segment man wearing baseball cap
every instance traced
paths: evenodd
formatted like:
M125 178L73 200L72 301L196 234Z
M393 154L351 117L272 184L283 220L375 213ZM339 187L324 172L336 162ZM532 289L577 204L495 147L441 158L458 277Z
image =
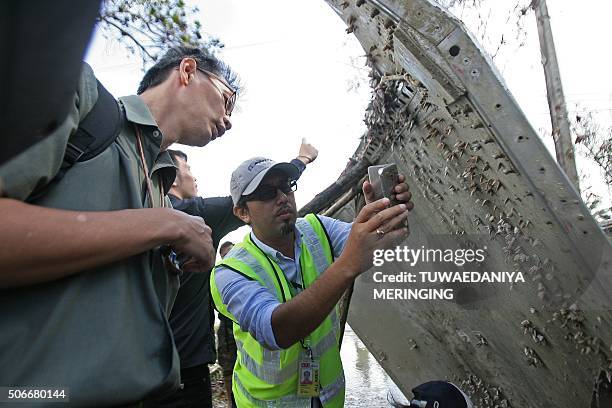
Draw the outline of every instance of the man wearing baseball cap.
M277 163L261 156L244 161L233 173L230 188L236 216L251 226L252 230L243 241L235 246L214 270L211 276L211 293L218 310L233 321L238 357L234 370L233 391L238 407L268 406L309 407L344 407L344 378L338 343L340 338L337 302L356 277L371 267L373 250L393 246L408 236L408 230L403 224L413 206L404 176L399 176L394 192L400 204L390 207L389 199L373 200L372 188L367 181L363 187L367 204L359 213L352 224L313 214L298 219L294 195L298 171L291 163ZM306 371L310 372L308 381L302 380Z

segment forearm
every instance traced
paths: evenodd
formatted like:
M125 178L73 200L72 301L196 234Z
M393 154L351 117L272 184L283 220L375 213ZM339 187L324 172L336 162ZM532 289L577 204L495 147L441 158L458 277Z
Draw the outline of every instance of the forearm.
M287 348L314 331L330 313L336 305L357 274L351 270L339 259L328 268L313 284L291 300L278 306L272 314L272 326L278 347Z
M214 197L208 198L196 197L188 199L177 200L173 200L173 207L178 210L194 216L201 216L212 229L213 246L216 248L223 237L229 233L244 225L244 222L233 214L233 204L230 196L224 197Z
M0 262L2 269L0 276L0 287L4 288L22 286L54 280L94 267L109 263L138 254L175 239L175 232L168 223L168 209L154 209L124 210L108 212L85 212L60 210L30 205L22 202L9 199L0 199L0 243Z
M233 203L230 196L220 197L204 198L203 200L205 212L201 215L213 231L212 233L213 241L215 248L218 247L220 240L228 234L246 224L233 214Z

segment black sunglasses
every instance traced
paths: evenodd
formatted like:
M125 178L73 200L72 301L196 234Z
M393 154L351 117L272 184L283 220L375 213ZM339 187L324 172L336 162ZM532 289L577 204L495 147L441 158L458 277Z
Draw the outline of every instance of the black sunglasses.
M297 190L297 184L296 180L292 180L288 179L287 181L279 183L279 185L261 185L252 193L246 196L245 197L246 201L268 201L276 198L278 190L287 195Z

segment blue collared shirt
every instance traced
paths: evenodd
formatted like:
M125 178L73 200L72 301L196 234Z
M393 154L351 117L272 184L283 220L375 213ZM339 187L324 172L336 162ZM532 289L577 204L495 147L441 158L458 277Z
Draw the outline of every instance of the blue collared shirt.
M280 349L276 342L271 323L272 312L280 305L275 294L262 285L257 281L250 280L231 270L221 266L216 269L215 276L215 282L228 311L237 319L242 331L248 331L259 343L272 350ZM300 269L300 262L302 234L296 226L295 230L294 259L287 257L280 252L262 242L251 232L251 237L254 243L258 246L270 257L275 260L291 285L295 288L294 294L300 291L302 285ZM352 224L323 216L319 216L329 236L335 257L341 254L350 231Z

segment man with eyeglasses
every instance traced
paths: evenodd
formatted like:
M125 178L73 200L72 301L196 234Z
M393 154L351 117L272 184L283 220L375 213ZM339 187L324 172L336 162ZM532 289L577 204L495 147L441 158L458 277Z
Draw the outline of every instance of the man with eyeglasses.
M289 163L277 163L261 156L242 162L232 175L230 188L235 215L253 228L241 243L237 243L211 274L211 294L218 310L233 321L238 355L234 370L233 393L238 407L269 406L340 408L344 406L344 378L339 349L339 317L336 303L356 277L372 266L372 254L375 249L392 246L409 235L404 223L413 206L410 193L404 177L400 175L394 191L399 204L391 207L388 199L373 201L372 188L367 181L363 186L367 204L351 224L325 217L310 214L303 218L297 218L295 199L297 169ZM306 370L310 373L304 381Z
M4 196L0 198L0 263L2 267L0 274L0 345L0 385L29 387L58 387L65 391L74 406L141 406L141 401L172 392L179 387L179 360L167 319L178 289L179 279L168 256L172 251L190 257L202 271L212 267L215 258L210 229L202 219L171 208L166 195L175 178L175 166L166 150L174 142L195 146L204 146L231 128L230 115L236 99L236 76L226 64L204 50L176 46L162 56L145 74L136 95L120 98L118 102L98 83L91 68L85 63L74 96L74 103L64 122L50 135L0 167ZM68 167L65 158L75 153L74 135L83 136L95 145L106 122L97 119L87 133L81 125L100 112L116 113L115 130L108 145L84 161L79 153Z
M209 286L210 269L205 271L191 269L180 274L180 287L170 315L169 320L180 359L181 387L174 393L160 398L147 404L152 407L196 407L201 408L212 407L212 395L210 375L208 365L215 362L214 317ZM221 239L227 234L244 225L242 220L234 216L231 197L215 197L207 198L199 197L196 179L193 175L185 153L178 150L168 150L177 167L177 175L168 194L173 208L204 219L207 225L211 227L213 247L217 248ZM318 150L303 139L297 157L290 162L298 168L300 174L305 170L306 166L317 158Z

